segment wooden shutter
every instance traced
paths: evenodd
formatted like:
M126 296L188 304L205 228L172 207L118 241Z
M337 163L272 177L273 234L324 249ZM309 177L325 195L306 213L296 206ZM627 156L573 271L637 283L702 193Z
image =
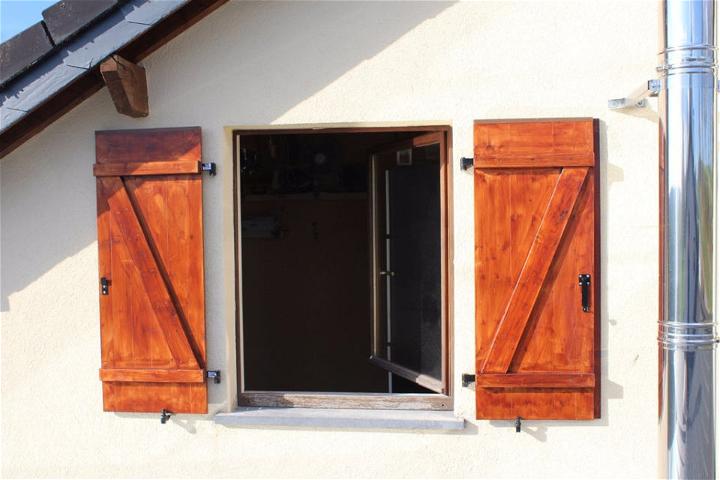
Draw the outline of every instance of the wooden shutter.
M176 128L172 129L110 131L96 132L96 152L97 214L99 257L100 306L103 402L105 411L160 412L163 408L175 413L207 413L203 249L201 154L201 128Z
M596 122L591 119L569 120L476 122L474 130L475 153L476 307L476 387L477 419L599 419L600 384L599 365L599 201ZM587 306L584 310L579 275L590 275L590 284L587 288Z

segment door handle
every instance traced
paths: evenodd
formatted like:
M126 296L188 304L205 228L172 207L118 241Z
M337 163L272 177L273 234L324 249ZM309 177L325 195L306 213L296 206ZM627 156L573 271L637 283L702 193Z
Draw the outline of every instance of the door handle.
M381 271L378 273L382 276L395 276L395 272L391 271Z
M581 286L581 301L582 307L584 312L590 312L590 296L591 274L580 274L578 277L580 288Z

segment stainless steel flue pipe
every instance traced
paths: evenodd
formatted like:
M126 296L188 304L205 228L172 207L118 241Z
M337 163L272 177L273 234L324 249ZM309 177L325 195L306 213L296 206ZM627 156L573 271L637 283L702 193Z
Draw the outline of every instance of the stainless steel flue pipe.
M716 478L715 439L715 352L717 340L714 312L715 264L715 231L714 224L716 157L717 82L715 1L711 0L662 0L660 8L660 58L661 90L659 94L661 187L662 216L661 313L659 331L660 355L659 415L660 437L659 476L684 479Z

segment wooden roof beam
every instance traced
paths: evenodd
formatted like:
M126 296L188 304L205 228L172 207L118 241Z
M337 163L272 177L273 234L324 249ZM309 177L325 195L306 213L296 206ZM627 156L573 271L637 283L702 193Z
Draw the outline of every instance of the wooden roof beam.
M72 81L55 94L49 97L40 105L25 113L22 119L0 133L0 160L76 106L101 89L104 83L97 67ZM155 51L227 2L229 0L193 0L157 23L116 52L124 58L137 62Z
M144 68L117 55L112 55L100 65L100 72L107 87L118 112L135 118L148 116L149 112L146 72Z

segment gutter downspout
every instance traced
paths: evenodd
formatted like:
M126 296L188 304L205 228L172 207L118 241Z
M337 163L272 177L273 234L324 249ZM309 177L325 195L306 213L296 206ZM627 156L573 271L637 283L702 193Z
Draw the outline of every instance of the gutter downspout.
M715 440L715 370L717 335L714 315L715 263L715 206L717 85L715 1L711 0L662 0L660 7L660 66L659 117L661 186L661 241L659 355L659 476L680 479L711 479L716 477Z

